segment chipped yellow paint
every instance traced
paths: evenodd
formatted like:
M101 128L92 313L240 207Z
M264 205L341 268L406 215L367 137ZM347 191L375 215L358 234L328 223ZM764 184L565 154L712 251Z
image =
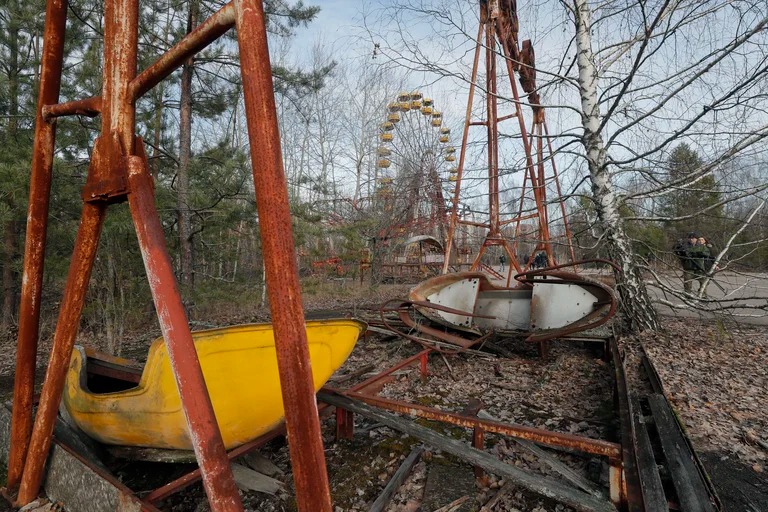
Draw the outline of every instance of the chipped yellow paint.
M67 376L63 400L68 413L79 427L91 437L105 444L191 450L192 445L164 340L160 338L152 343L140 382L136 387L120 392L96 394L86 389L85 352L80 346L74 350ZM256 438L281 422L284 414L272 324L251 324L196 332L193 338L225 446L230 449ZM366 324L355 320L307 321L307 334L315 390L319 390L327 380L348 358Z

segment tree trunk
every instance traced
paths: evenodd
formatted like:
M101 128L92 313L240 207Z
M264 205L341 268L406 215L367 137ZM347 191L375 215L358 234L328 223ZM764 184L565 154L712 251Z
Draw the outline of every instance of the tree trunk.
M161 82L158 86L158 100L155 107L154 130L153 164L151 167L151 171L155 179L158 178L160 170L160 147L162 143L163 115L163 111L164 107L163 103L164 89L164 82Z
M7 327L12 324L15 309L16 297L16 276L13 270L14 256L16 252L16 235L15 222L11 220L5 223L4 230L4 250L2 280L3 292L2 315L1 327Z
M179 235L180 265L180 280L183 285L193 287L194 282L191 218L189 203L189 166L191 157L192 94L193 58L191 58L184 64L181 77L180 92L179 164L177 180L178 227ZM189 5L189 14L187 26L187 35L193 30L197 23L197 0L192 0Z
M619 297L619 316L621 323L621 330L625 332L637 332L648 329L654 330L660 328L658 318L636 263L636 258L631 244L625 233L619 210L619 199L613 189L612 174L607 164L604 144L601 132L601 121L598 100L598 76L591 44L591 24L588 0L574 0L574 7L576 30L577 59L581 97L583 134L583 143L586 153L596 211L601 230L606 242L609 256L622 269L616 276L616 287Z
M12 324L16 303L17 278L14 269L14 263L17 252L17 243L16 222L15 218L9 218L3 227L3 261L2 283L3 291L2 310L0 320L0 326L7 327ZM19 106L19 60L18 49L19 27L12 14L8 27L8 42L9 56L7 69L8 87L8 129L6 135L6 143L10 147L18 143L17 139ZM10 215L15 215L16 207L11 198L8 198Z

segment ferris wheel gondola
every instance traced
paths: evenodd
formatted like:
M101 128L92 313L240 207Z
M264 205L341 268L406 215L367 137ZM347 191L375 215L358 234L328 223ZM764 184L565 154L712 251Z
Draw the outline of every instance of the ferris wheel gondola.
M400 111L404 112L408 112L411 108L411 94L406 92L402 92L397 96L397 101Z
M419 92L413 92L410 96L410 108L413 110L418 110L421 108L423 95Z

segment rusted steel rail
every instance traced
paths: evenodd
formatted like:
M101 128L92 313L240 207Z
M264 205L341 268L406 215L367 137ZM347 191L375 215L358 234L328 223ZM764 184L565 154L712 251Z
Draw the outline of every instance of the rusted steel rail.
M637 400L631 397L624 374L623 358L615 339L606 337L603 341L613 365L617 415L621 429L621 442L607 441L501 422L476 413L478 404L468 406L462 413L448 412L425 406L378 396L378 392L391 380L397 371L416 364L423 376L427 376L427 360L434 350L423 350L366 379L346 390L326 387L325 391L375 408L459 426L471 430L471 445L482 452L485 433L493 433L569 451L606 457L609 465L609 497L620 510L635 511L656 511L654 504L667 503L662 486L655 487L656 499L651 499L650 481L658 481L657 463L652 450L644 457L637 451L641 440L638 435L639 406ZM197 469L151 492L140 500L147 510L154 510L153 505L202 478L202 471ZM319 418L335 412L338 438L351 437L354 433L354 413L339 404L335 408L324 403L318 407ZM229 452L227 458L232 460L287 432L283 425L260 437ZM696 489L695 485L690 488L683 486L685 503L710 503L708 494L689 489ZM138 499L125 486L116 485L118 490L135 503ZM99 465L89 462L85 457L77 455L80 460L97 470ZM521 482L536 482L520 474ZM570 499L582 500L583 496L575 493ZM493 471L495 466L486 466L486 470ZM480 467L476 466L475 471L482 475ZM565 487L553 494L559 496ZM534 485L531 489L545 490ZM670 499L673 503L677 498L671 495ZM506 470L498 466L497 471ZM485 464L480 458L478 464Z
M615 458L621 455L621 445L612 442L519 425L480 419L475 416L448 412L417 404L374 396L363 393L350 391L346 392L329 388L325 388L332 391L364 402L377 407L399 413L442 422L466 428L479 429L486 432L500 434L515 438L523 439L556 448L564 448L584 453Z
M72 101L64 103L51 105L44 105L42 108L43 117L46 122L50 122L55 118L64 116L79 115L83 115L89 117L95 117L100 115L102 106L102 97L94 97L92 98Z
M626 451L627 433L632 431L622 431L621 443L579 436L478 418L476 415L447 412L418 404L390 399L378 396L378 392L391 380L393 373L407 366L419 363L422 378L428 374L427 367L428 358L435 350L427 348L347 390L338 390L326 386L324 390L351 398L375 407L399 413L437 421L472 429L473 446L481 448L485 431L526 440L556 448L570 450L593 455L603 456L608 459L610 483L609 493L613 503L619 505L627 499L624 489L625 481L625 467L623 460ZM351 411L338 412L343 407L337 407L337 437L351 438L354 424ZM618 373L622 379L617 381L617 393L626 393L626 387L622 389L620 384L623 380L623 368L619 366ZM614 338L606 338L604 342L612 347L617 346Z
M196 28L170 49L155 62L133 79L128 86L128 94L132 101L137 100L177 69L185 62L224 34L235 25L235 9L234 2L230 1Z

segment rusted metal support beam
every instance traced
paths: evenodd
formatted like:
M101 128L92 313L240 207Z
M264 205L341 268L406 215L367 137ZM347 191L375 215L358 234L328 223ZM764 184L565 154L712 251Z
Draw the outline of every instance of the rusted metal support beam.
M497 121L500 122L517 117L519 115L515 112L512 113L507 115L497 117Z
M624 483L624 478L622 462L620 458L609 458L609 495L612 503L618 507L622 502L626 494L623 487Z
M74 115L83 115L89 117L96 117L101 113L102 101L102 97L94 97L85 99L56 104L47 104L42 107L43 118L49 122L58 117Z
M51 444L53 431L75 338L77 334L82 310L104 218L105 205L84 204L80 225L76 239L68 276L62 300L49 362L26 458L17 501L19 505L26 505L37 497L43 477L44 468Z
M184 38L134 79L130 83L128 90L129 97L134 101L138 99L178 68L187 60L216 40L235 25L235 13L234 4L230 1Z
M45 122L42 109L43 105L57 103L59 99L63 58L63 46L67 8L67 0L48 0L46 9L43 52L33 148L22 281L20 299L19 319L11 428L11 438L7 477L7 487L14 490L19 484L25 462L32 426L32 407L35 383L36 354L38 342L40 309L46 241L55 135L55 124Z
M473 429L472 446L477 449L483 451L485 444L484 439L485 441L484 431L482 427L476 426ZM476 478L481 478L484 474L484 470L478 466L474 466L474 474Z
M352 439L354 435L354 414L342 408L336 408L335 412L336 422L336 440L345 439Z
M458 211L460 192L467 146L469 127L471 124L471 115L478 70L483 28L483 24L479 23L478 32L476 39L476 46L472 69L468 99L465 116L459 160L457 167L457 179L452 200L451 215L451 220L446 239L444 261L442 272L444 274L448 273L450 262L450 256L453 244L457 222L459 222Z
M167 249L161 224L155 205L151 178L145 157L131 155L128 168L129 204L160 325L168 351L171 364L189 429L193 446L201 471L203 482L212 510L217 511L243 511L239 494L232 473L197 355Z
M460 414L447 412L421 405L353 392L344 392L343 395L359 400L374 406L400 413L443 422L467 428L481 427L484 431L532 441L536 443L558 448L565 448L591 454L612 457L621 457L621 446L615 443L568 434L549 431L542 429L481 419Z
M538 218L539 216L539 212L504 220L500 222L500 226L503 226L508 224L520 222L526 220L533 218Z
M426 349L412 356L402 360L395 365L350 388L351 391L368 393L380 389L387 381L392 379L391 374L400 369L412 365L421 360L424 355L431 353L431 349Z
M257 0L235 0L235 11L255 192L261 230L266 279L274 328L278 364L298 507L301 512L332 512L330 492L305 328L293 239L286 180L284 173L266 32L266 23L262 2Z

